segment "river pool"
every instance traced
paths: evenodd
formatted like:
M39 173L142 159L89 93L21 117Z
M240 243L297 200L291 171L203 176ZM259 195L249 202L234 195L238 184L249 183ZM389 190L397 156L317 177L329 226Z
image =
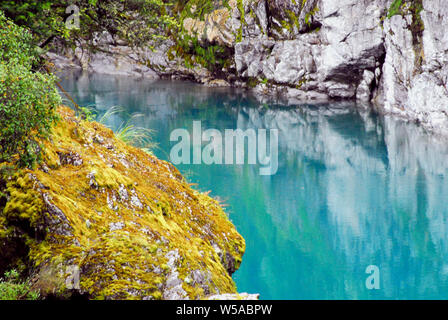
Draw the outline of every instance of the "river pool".
M263 299L448 299L448 142L428 134L417 125L359 109L349 102L317 106L262 103L246 92L228 88L210 88L187 82L141 80L125 77L75 73L61 74L63 86L81 106L93 105L100 114L112 106L119 105L127 111L108 118L107 124L116 129L135 111L144 115L134 119L135 125L153 129L153 141L159 145L153 152L166 161L175 142L170 142L170 134L174 129L183 128L192 131L193 121L201 121L202 129L270 129L278 129L278 170L273 176L259 175L259 165L231 165L181 164L177 166L190 182L197 183L197 188L226 203L229 217L246 240L247 247L241 267L233 276L240 292L259 293ZM371 265L378 267L379 289L368 289L366 268Z

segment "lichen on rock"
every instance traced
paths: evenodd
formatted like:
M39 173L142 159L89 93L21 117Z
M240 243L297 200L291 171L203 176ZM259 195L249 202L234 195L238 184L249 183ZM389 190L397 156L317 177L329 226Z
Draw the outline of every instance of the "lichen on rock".
M69 297L73 294L80 294L93 299L199 299L223 293L233 294L237 291L230 274L240 265L245 248L245 241L237 232L217 201L191 188L176 168L170 164L116 139L112 131L97 123L79 120L70 108L60 107L61 122L53 131L49 140L43 142L43 163L35 170L23 170L3 176L1 180L0 209L0 271L20 264L26 266L34 280L34 287L41 290L43 296ZM216 248L224 254L218 255Z

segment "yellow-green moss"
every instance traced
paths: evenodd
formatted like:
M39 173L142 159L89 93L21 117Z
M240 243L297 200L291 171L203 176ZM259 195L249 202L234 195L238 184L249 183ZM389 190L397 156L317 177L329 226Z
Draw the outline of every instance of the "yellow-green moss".
M34 188L35 181L34 183L28 174L23 176L16 176L7 183L7 192L9 195L9 199L3 211L3 218L9 220L25 220L29 221L31 226L38 224L41 218L43 203L38 192Z
M26 241L30 249L28 261L37 270L53 270L53 274L65 279L67 266L77 266L81 269L80 290L95 299L111 298L130 299L148 297L159 299L163 297L164 283L170 271L167 262L166 253L176 249L181 257L176 265L180 280L187 278L193 270L211 271L208 293L226 292L231 293L236 291L235 285L212 245L234 257L236 267L240 265L245 246L244 239L238 234L217 201L192 189L175 168L170 164L116 139L110 130L97 123L78 120L70 109L63 107L60 111L61 121L49 140L44 142L43 166L33 171L24 170L12 177L7 185L8 201L0 217L0 237L5 236L9 220L14 217L29 221L31 226L45 228L45 239L28 237ZM205 294L203 288L185 281L182 285L189 298L203 298ZM74 154L83 160L81 165L61 164L59 154ZM56 292L65 291L59 285L65 281L42 281L36 284L48 289L49 283L57 283ZM46 225L45 216L59 222L54 225ZM53 212L63 213L63 219L58 218ZM101 143L97 143L96 136L102 136Z

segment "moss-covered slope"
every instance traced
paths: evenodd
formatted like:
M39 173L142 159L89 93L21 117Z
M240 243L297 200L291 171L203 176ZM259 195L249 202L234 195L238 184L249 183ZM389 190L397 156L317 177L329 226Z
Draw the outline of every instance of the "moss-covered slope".
M53 131L51 138L44 143L43 164L37 170L26 170L6 175L0 182L2 192L0 200L0 268L6 269L21 264L31 271L35 285L44 296L49 294L66 297L75 292L91 298L136 299L196 299L219 293L233 293L237 291L230 275L239 267L245 248L244 239L239 235L216 200L191 188L176 169L170 164L116 139L112 131L97 123L79 120L69 108L61 107L60 111L61 121Z

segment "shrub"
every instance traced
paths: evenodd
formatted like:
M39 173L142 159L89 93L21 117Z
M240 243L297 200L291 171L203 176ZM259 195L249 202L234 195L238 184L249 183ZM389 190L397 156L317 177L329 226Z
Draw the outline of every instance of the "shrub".
M33 32L34 42L42 45L48 49L55 44L51 41L55 38L70 47L74 47L85 41L89 44L89 50L101 49L95 40L96 36L104 31L117 36L122 40L126 40L130 46L138 46L145 47L152 44L156 44L157 40L165 38L166 31L170 28L177 28L178 24L175 18L170 15L171 1L158 0L40 0L0 0L0 10L4 11L6 16L10 18L19 25L28 27ZM65 23L68 19L67 8L72 5L78 6L79 12L79 29L67 29Z
M52 75L32 71L33 64L38 60L38 54L31 42L31 36L27 30L16 25L4 17L0 11L0 162L10 162L16 164L20 167L31 167L40 156L39 139L47 137L53 124L57 119L55 108L62 102L55 86L56 78Z
M32 42L32 35L24 29L19 27L9 20L5 18L4 14L0 11L0 52L0 61L11 64L13 63L22 65L29 68L37 61L37 52L34 47L30 45Z

